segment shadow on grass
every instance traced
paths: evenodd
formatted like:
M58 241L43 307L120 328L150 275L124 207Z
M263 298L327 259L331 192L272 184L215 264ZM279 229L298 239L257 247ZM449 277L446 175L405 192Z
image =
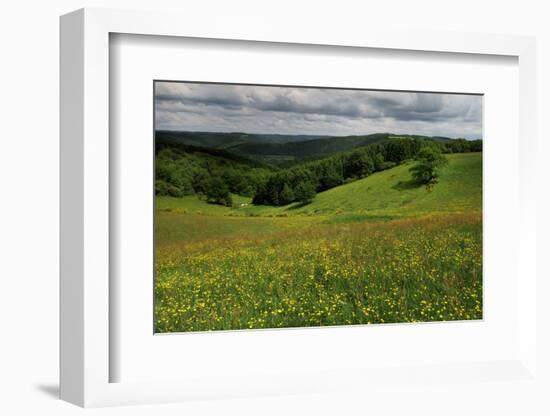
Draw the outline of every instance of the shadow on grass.
M392 186L392 189L399 190L407 190L416 189L422 187L422 184L412 179L411 180L405 181L400 181L396 183L396 184Z
M310 204L312 202L302 202L295 204L285 209L285 211L289 211L296 210L300 208L302 208Z

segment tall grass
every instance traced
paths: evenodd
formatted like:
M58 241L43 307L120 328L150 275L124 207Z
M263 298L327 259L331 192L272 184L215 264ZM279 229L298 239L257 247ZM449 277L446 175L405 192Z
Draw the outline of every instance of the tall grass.
M166 332L314 326L477 319L482 319L482 238L481 213L460 213L372 223L367 222L327 224L301 217L291 218L232 218L228 229L220 233L215 219L228 220L222 217L200 223L204 238L158 238L157 243L155 326L158 332ZM161 221L161 236L169 234L171 219L178 218L180 223L177 229L185 230L184 221L192 228L199 215L164 213L171 216Z

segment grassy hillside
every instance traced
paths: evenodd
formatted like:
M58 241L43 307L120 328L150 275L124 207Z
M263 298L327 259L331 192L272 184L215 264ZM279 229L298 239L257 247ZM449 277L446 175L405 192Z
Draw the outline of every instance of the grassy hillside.
M427 214L435 212L461 212L481 209L482 187L482 153L477 153L447 155L449 162L442 170L440 181L430 193L423 187L412 183L409 170L413 163L407 163L388 170L376 173L364 179L340 186L318 194L312 203L301 207L296 204L286 207L287 211L298 213L329 213L346 212L376 216L413 216Z
M233 194L233 208L209 204L195 196L179 198L157 197L156 231L155 312L156 332L169 332L386 323L482 319L483 315L481 176L482 153L447 155L449 162L442 171L440 180L431 191L410 184L410 164L404 164L318 194L312 203L304 206L295 204L279 207L250 205L250 199Z
M385 171L375 173L368 177L319 193L311 203L303 206L297 203L281 207L255 206L250 203L252 199L233 195L234 208L230 208L209 204L193 196L182 198L157 197L157 206L161 209L179 209L191 213L199 212L203 214L220 215L243 215L278 216L312 215L331 216L330 221L355 221L373 219L390 219L398 217L410 217L445 212L469 212L481 210L482 192L482 153L448 154L449 163L442 169L440 181L430 193L423 187L412 184L409 169L413 163L407 163Z

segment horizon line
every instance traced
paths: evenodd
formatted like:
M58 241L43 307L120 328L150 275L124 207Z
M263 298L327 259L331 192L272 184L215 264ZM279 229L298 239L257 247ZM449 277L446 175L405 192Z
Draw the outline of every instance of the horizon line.
M234 134L257 135L267 135L290 136L308 136L315 137L338 138L352 137L376 135L377 134L386 134L394 136L416 136L434 138L443 138L453 140L457 140L462 139L470 141L477 140L483 140L482 137L478 138L469 138L462 136L455 136L455 137L443 135L433 135L431 136L422 134L406 133L401 133L381 132L362 134L339 135L302 133L253 133L242 131L220 131L198 130L192 130L166 129L155 128L153 132L163 131L193 133L202 133L225 134Z

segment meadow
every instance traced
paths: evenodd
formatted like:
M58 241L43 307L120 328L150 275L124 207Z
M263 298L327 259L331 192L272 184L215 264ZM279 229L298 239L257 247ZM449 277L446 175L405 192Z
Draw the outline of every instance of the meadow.
M155 307L156 332L172 332L415 322L482 319L482 153L447 154L448 163L441 170L439 181L430 191L411 182L411 161L319 193L309 204L296 202L281 206L253 205L250 197L232 195L232 206L212 205L195 195L179 197L156 196L156 238Z

